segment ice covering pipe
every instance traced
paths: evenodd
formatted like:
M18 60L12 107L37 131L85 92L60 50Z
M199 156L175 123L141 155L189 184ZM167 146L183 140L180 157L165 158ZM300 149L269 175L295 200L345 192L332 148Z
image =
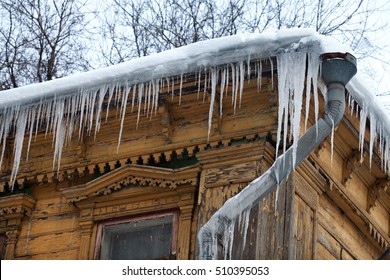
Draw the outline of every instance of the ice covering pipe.
M227 201L225 203L200 230L198 234L199 249L199 259L218 259L216 236L222 236L226 226L237 218L240 213L255 206L260 200L272 191L276 189L278 184L284 180L309 154L312 150L324 140L340 122L344 114L345 104L345 86L357 72L355 57L348 53L326 53L321 55L322 65L322 77L328 89L324 116L318 120L316 124L306 131L298 141L295 167L293 164L293 150L291 146L285 153L278 157L268 171L258 178L253 181L238 194Z

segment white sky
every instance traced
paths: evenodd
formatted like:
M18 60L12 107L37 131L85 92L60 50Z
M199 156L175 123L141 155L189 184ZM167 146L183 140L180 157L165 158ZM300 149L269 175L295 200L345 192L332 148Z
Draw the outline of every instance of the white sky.
M366 81L370 86L376 95L384 95L382 99L390 110L390 0L383 0L383 5L387 8L380 13L382 14L376 15L372 18L373 23L378 22L386 25L383 30L378 31L374 34L371 34L372 41L384 47L376 54L372 54L372 57L359 62L359 71L366 76ZM367 73L363 67L372 73Z

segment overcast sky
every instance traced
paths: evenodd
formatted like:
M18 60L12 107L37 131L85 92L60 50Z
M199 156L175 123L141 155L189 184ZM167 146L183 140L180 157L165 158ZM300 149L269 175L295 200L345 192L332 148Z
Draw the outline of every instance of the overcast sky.
M390 0L383 0L384 7L387 7L382 12L381 17L376 17L376 16L372 19L373 23L378 21L384 24L385 26L383 30L378 30L375 34L371 34L372 38L374 42L378 42L378 46L379 45L383 46L383 49L379 50L377 54L372 54L373 57L359 62L360 66L360 71L363 66L373 73L366 73L363 71L365 77L372 88L373 91L378 95L387 95L383 98L388 104L390 110Z

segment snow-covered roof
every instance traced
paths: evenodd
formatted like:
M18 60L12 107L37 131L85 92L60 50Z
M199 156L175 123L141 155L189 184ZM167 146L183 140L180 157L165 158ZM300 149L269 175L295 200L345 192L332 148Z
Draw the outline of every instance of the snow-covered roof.
M319 53L332 52L353 52L348 48L332 38L323 36L310 29L290 29L274 33L254 34L241 34L199 42L190 45L135 59L130 61L107 67L82 73L75 74L59 79L26 86L1 92L0 99L0 109L18 104L21 105L57 96L73 94L83 90L92 90L110 84L137 84L155 79L197 71L203 67L208 67L233 62L244 61L248 59L269 57L284 52L299 48L312 49Z
M319 54L331 52L352 52L350 48L329 37L323 36L310 29L290 29L273 33L255 34L242 34L195 43L187 46L136 59L116 65L73 75L54 80L0 92L0 146L4 146L1 152L0 167L4 154L6 140L11 131L15 131L14 162L10 185L14 183L18 170L25 135L29 135L29 144L34 131L40 128L43 118L48 124L46 129L54 134L55 149L53 167L55 162L60 161L62 149L70 139L75 126L86 127L90 133L95 120L95 133L99 130L103 99L107 96L110 101L114 92L117 87L125 87L125 92L122 96L122 103L143 103L144 88L149 87L150 100L155 100L151 106L152 110L157 108L159 89L167 77L180 76L187 73L210 73L214 96L217 82L225 79L226 64L237 64L237 75L244 79L244 64L251 60L276 56L278 60L278 76L285 65L286 71L306 62L306 54L314 54L313 70L311 75L316 77L303 77L302 84L305 78L316 79L319 62ZM388 161L390 129L390 120L386 110L370 91L365 88L358 75L349 83L347 88L351 96L361 107L363 116L370 117L373 135L380 135L384 160ZM305 55L291 60L293 53L301 53ZM75 117L76 111L81 112L81 116ZM284 79L293 79L289 75L285 75ZM214 107L210 103L210 111ZM121 117L125 113L122 108ZM361 122L365 124L364 117Z

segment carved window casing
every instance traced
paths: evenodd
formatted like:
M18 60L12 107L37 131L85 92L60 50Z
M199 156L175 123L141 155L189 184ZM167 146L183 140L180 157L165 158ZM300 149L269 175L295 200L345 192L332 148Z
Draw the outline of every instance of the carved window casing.
M16 244L18 240L20 234L22 221L25 217L30 217L33 209L35 207L36 201L32 196L25 194L16 194L0 198L0 259L15 259L15 252Z
M67 200L79 208L80 214L79 222L80 234L80 240L79 259L101 259L102 242L104 238L103 229L109 225L119 224L128 221L131 227L131 221L142 221L154 216L159 217L171 212L172 231L171 253L160 257L166 258L189 259L191 239L191 228L193 221L193 211L195 199L195 191L198 186L199 167L195 166L177 169L169 169L146 166L128 165L119 168L87 184L61 190ZM117 232L121 232L120 226Z

